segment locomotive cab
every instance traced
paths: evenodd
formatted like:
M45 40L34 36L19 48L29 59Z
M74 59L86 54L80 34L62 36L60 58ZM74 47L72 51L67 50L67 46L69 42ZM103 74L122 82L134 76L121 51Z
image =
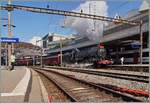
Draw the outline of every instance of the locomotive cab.
M98 47L98 54L99 60L104 60L106 57L106 51L103 44L100 44Z
M107 58L106 48L105 50L104 45L105 44L100 43L98 47L98 53L97 51L98 60L94 61L94 67L101 67L109 65L114 63L113 62L112 60Z

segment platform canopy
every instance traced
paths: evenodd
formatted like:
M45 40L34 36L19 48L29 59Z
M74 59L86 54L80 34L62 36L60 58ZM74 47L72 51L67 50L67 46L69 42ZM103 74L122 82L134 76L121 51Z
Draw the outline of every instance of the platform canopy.
M140 13L141 12L149 10L149 6L150 4L149 5L150 1L149 3L148 0L143 0L143 1L139 9Z

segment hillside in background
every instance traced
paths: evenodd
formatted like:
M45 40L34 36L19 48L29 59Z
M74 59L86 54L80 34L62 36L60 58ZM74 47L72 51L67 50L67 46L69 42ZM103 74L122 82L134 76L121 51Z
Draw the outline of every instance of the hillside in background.
M36 46L30 43L24 42L20 42L18 43L14 43L14 47L15 49L28 48L28 49L41 48L38 46ZM7 47L7 44L6 43L2 43L2 47L5 48Z

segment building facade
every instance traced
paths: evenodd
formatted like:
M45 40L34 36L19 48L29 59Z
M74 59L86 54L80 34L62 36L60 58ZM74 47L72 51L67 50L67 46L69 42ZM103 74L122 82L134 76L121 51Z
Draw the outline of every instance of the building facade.
M71 39L75 37L72 36L64 35L53 33L49 33L42 38L43 44L43 48L46 48L44 49L49 48L54 48L52 47L58 45L60 42L61 39L62 41L67 39ZM55 45L55 44L56 44L57 45Z
M140 43L140 25L132 26L134 25L120 24L111 23L105 28L103 37L100 42L104 43L106 46L108 52L112 59L117 63L121 62L120 61L120 58L123 57L125 58L125 63L131 63L138 64L140 61L140 46L135 46ZM142 19L143 24L142 25L143 45L143 55L142 59L143 63L148 63L149 61L149 15L148 10L143 9L145 10L143 11L133 10L129 12L127 16L121 18L131 21L135 21L140 22Z

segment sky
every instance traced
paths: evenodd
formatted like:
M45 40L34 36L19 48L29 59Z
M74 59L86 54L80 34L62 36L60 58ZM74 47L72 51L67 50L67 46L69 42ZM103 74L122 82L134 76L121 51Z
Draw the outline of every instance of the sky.
M16 10L12 11L12 24L16 26L16 27L11 29L13 29L13 37L16 37L20 39L20 41L31 42L32 42L33 39L39 39L45 35L49 32L53 33L52 32L65 35L74 34L76 33L76 30L72 28L62 28L61 26L63 25L65 17L56 15L46 14L42 14L24 11L23 11ZM13 4L19 5L23 5L37 7L39 7L46 8L48 4L49 6L49 8L56 9L71 11L76 9L77 8L82 4L83 4L88 1L82 0L43 0L45 2L42 2L42 0L14 0L13 0ZM133 9L137 9L139 8L141 4L141 0L104 0L106 1L107 9L107 16L112 17L113 17L117 14L123 16L127 14L127 12ZM1 26L1 31L2 37L7 37L7 27L5 27ZM7 11L1 11L1 18L7 18ZM1 5L4 5L8 3L4 0L0 0L1 1ZM7 24L7 21L6 20L2 20L1 25L3 25Z

